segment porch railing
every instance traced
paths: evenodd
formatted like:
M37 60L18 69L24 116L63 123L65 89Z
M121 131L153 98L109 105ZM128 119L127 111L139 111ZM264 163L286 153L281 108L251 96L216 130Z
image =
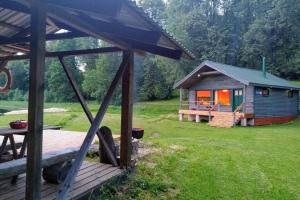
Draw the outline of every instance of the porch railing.
M211 120L211 112L215 110L216 107L217 109L217 106L219 111L220 104L216 104L210 108L209 111L209 123Z
M201 101L203 102L195 101L183 101L181 102L180 103L180 109L187 109L187 110L191 108L195 109L204 110L209 110L213 105L214 107L214 101Z
M194 109L194 110L217 111L222 111L224 107L227 107L227 109L223 111L237 112L247 112L251 113L251 108L253 108L253 102L244 102L237 107L234 111L230 110L228 110L228 107L230 107L233 105L229 105L213 104L216 102L212 101L202 102L202 104L198 104L200 103L196 101L182 101L181 103L180 101L179 109L185 110L189 110Z
M236 116L237 112L240 112L241 110L245 110L245 104L247 103L242 102L244 103L242 103L234 110L233 115L233 126L236 126L236 122L237 124L236 120Z

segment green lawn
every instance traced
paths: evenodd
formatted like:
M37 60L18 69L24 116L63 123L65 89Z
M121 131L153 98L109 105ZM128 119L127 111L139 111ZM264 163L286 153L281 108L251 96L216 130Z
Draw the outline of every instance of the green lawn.
M190 122L179 122L176 114L178 106L176 100L141 103L135 105L134 112L134 126L145 127L145 137L143 141L150 143L155 152L139 161L135 175L130 177L125 183L126 187L107 187L102 190L104 195L103 199L188 199L294 199L300 199L300 119L287 124L259 127L240 127L229 129L213 128L204 123L198 124ZM79 104L46 104L46 107L68 107L69 112L61 114L45 114L45 123L54 125L63 125L66 130L86 131L88 127L88 122L81 111ZM111 127L115 133L119 133L120 120L119 107L112 106L106 116L103 124ZM0 102L2 110L11 107L19 109L25 107L27 103L15 102ZM10 121L16 119L25 119L27 116L0 116L0 125L5 126ZM94 103L90 103L91 109L95 112L98 106Z

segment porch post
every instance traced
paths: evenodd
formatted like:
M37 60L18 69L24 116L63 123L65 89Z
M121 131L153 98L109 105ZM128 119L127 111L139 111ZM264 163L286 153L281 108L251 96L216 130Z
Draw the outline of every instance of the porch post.
M179 108L181 111L182 107L182 105L183 95L182 97L183 93L182 95L183 91L182 90L184 89L180 88L180 97L179 102L180 100L179 104Z
M41 199L41 172L42 150L43 119L44 89L44 76L45 54L46 23L46 13L43 7L39 5L38 1L32 1L31 8L31 32L30 55L29 85L28 122L28 141L27 160L26 183L26 200L37 200Z
M134 53L131 51L127 51L123 53L125 57L129 57L129 63L123 75L122 84L122 100L121 121L121 138L120 151L121 149L120 155L121 167L124 168L129 168L131 164L132 139L132 126L133 104L133 87L134 65Z
M246 100L247 102L246 93L246 85L244 85L243 90L243 112L246 113L247 104Z

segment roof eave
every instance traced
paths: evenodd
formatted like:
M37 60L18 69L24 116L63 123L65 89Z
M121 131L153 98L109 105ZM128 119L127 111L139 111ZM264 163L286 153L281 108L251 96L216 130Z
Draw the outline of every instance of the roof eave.
M296 90L300 91L300 88L295 86L281 86L275 85L261 84L255 83L251 83L249 84L253 86L266 87L272 88L283 89Z

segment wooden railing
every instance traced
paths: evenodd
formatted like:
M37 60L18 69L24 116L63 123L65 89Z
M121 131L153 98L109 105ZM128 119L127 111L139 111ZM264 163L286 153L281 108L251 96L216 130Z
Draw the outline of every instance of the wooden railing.
M244 104L244 102L242 103L234 110L233 115L233 126L236 126L236 113L239 112L243 109L244 109L245 102Z
M209 121L211 121L211 112L215 110L215 108L220 106L220 104L216 103L218 104L213 105L209 110ZM218 110L219 110L219 109L218 108Z
M207 111L208 110L209 110L214 103L214 101L205 101L201 102L197 101L182 101L181 103L180 101L179 109L189 109L191 107L205 107ZM202 105L198 103L204 103L209 105Z

